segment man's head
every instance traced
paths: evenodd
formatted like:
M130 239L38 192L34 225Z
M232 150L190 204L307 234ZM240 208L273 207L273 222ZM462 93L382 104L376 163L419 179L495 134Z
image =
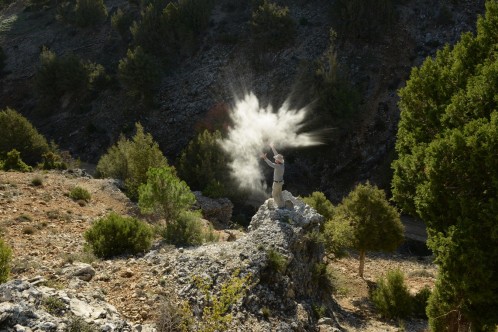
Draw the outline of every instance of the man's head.
M275 161L282 164L284 163L284 159L283 155L279 154L278 154L274 156Z

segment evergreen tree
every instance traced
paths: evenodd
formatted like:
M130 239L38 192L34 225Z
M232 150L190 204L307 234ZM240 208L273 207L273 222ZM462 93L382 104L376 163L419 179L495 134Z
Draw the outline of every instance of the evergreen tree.
M150 168L147 173L147 182L143 184L139 187L139 207L143 213L155 213L166 219L169 222L174 222L179 216L183 212L192 206L195 202L195 197L186 183L177 177L174 168L170 167L162 167L160 168Z
M129 49L126 58L120 60L118 68L118 77L121 83L127 91L130 96L138 98L147 103L152 102L156 90L157 92L161 77L160 72L160 68L154 58L144 52L142 48L139 46L133 50Z
M127 139L122 135L117 143L109 148L108 152L100 158L96 168L97 175L101 177L109 177L119 179L123 181L128 196L133 199L138 199L138 187L147 180L147 171L152 167L159 167L168 166L167 160L150 134L144 132L143 126L136 122L136 133L131 140Z
M76 24L81 27L92 27L97 25L103 22L107 17L108 13L103 0L76 0L75 15Z
M421 217L427 225L430 246L440 267L435 291L430 298L428 313L431 327L434 331L457 331L465 328L474 331L494 331L498 320L498 233L498 158L496 153L498 146L498 119L496 91L498 91L498 64L496 57L498 26L498 1L486 1L486 17L479 17L476 36L466 33L452 49L448 46L438 52L434 59L428 58L420 68L413 69L407 85L400 92L401 115L396 146L398 157L394 162L393 197L405 211Z
M220 131L211 132L204 130L193 139L184 150L181 155L178 164L178 171L181 178L185 179L194 190L201 190L206 195L212 197L219 197L226 196L230 190L231 182L229 177L228 158L219 145L219 141L221 137Z
M46 140L26 118L14 110L7 108L6 110L0 111L0 127L2 131L0 138L0 159L6 159L8 153L14 149L20 152L24 161L30 165L34 165L42 160L43 154L49 151L49 146Z
M313 192L311 195L303 198L304 202L312 207L320 214L324 217L324 222L325 222L333 218L334 214L334 206L326 197L322 192Z
M363 277L365 256L367 251L394 251L403 240L403 226L400 220L400 216L398 212L386 199L385 192L367 182L366 184L360 184L336 207L334 216L329 223L335 224L336 228L341 230L341 236L347 239L346 243L351 247L359 251L360 257L359 276Z
M282 7L268 0L264 0L252 13L251 28L254 41L256 42L261 49L279 49L285 46L295 38L296 31L295 22L289 14L289 10L288 7Z

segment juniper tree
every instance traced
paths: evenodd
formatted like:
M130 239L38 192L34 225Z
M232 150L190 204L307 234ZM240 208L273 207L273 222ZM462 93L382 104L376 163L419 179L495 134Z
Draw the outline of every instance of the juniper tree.
M360 260L359 269L359 276L363 278L365 255L367 251L394 251L403 240L403 226L401 222L399 213L394 207L389 204L384 191L367 182L366 184L360 184L346 197L342 201L336 208L333 218L329 222L340 232L336 236L341 238L346 245L359 251Z
M496 57L498 26L498 1L486 1L486 15L478 19L476 36L466 32L454 47L447 46L436 54L435 58L429 58L418 68L414 68L405 88L400 90L400 103L401 115L397 137L396 149L398 156L393 164L394 174L392 183L394 200L407 212L420 217L425 221L428 231L428 244L434 253L439 272L435 290L429 301L428 315L431 328L435 331L456 331L464 328L473 331L493 331L498 321L498 234L498 158L496 152L498 148L498 100L495 95L498 88L498 64Z

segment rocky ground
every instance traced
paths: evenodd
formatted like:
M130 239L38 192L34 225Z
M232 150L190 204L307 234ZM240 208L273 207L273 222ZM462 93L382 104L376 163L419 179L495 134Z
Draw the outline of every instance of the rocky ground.
M117 313L133 326L148 326L155 321L162 298L179 286L186 287L189 282L186 274L198 269L212 270L220 275L236 267L258 260L248 256L261 254L246 242L256 240L264 244L267 240L258 238L257 232L250 236L239 234L240 240L231 243L206 245L193 251L164 245L157 239L150 253L132 257L121 257L110 260L99 260L85 252L83 234L92 221L113 211L123 214L137 215L137 209L117 188L112 180L91 179L80 172L36 172L30 173L0 172L0 230L9 246L13 248L13 259L11 279L28 280L37 285L43 285L75 296L105 301L115 307ZM334 314L335 326L347 331L427 331L427 323L423 320L411 320L403 322L381 320L368 300L368 287L383 273L392 268L399 268L405 273L411 291L415 292L425 285L433 286L437 272L429 257L411 257L400 255L371 254L367 257L364 280L357 276L358 262L354 255L330 263L329 268L334 278L334 298L338 305ZM88 203L74 201L67 195L74 186L80 186L88 190L93 196ZM260 329L277 327L284 332L286 325L277 325L278 316L275 308L274 319L259 325ZM248 313L238 315L237 320L254 319L254 314L248 308ZM303 277L294 275L280 282L283 286ZM253 295L262 302L263 290L254 288ZM179 292L188 297L194 296L188 287ZM85 277L85 266L80 263L90 263L90 274ZM83 269L82 276L74 278L77 269ZM33 179L41 180L42 184L38 186L33 185ZM272 238L279 248L286 246L278 244L280 240ZM291 303L299 303L298 296ZM235 253L232 259L230 253Z

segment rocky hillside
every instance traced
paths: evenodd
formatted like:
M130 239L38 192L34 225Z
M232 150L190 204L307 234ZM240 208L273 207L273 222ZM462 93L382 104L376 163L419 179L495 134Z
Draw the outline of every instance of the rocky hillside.
M78 171L66 172L40 172L30 173L0 172L0 230L5 240L14 251L10 281L0 286L0 330L14 331L59 330L88 321L106 331L152 331L165 298L177 305L183 301L189 301L195 314L199 316L206 301L205 295L193 280L195 276L212 285L213 296L218 296L221 288L238 271L240 277L249 277L246 294L231 307L233 331L312 331L320 326L320 331L398 331L398 321L381 321L368 300L369 288L376 278L389 269L400 268L406 273L409 287L414 294L425 285L433 286L436 270L429 257L368 254L364 279L357 277L358 260L353 256L329 263L327 268L334 281L332 289L325 288L316 264L323 261L323 251L309 235L322 218L312 209L286 192L286 197L294 202L294 210L276 210L266 201L252 218L249 231L219 230L221 242L193 248L173 248L157 238L151 250L141 255L117 257L107 260L99 260L84 250L83 234L93 221L113 211L126 215L137 216L137 208L117 188L112 180L93 179ZM92 197L88 203L72 201L67 195L76 185L87 189ZM230 212L224 202L215 202L210 205L200 199L202 206L221 211L222 220L217 220L219 225L225 224ZM404 322L408 331L423 331L427 324L425 320L415 319ZM33 179L38 179L43 185L33 186ZM281 267L274 262L280 257Z
M212 109L230 107L236 95L252 89L261 100L277 105L291 94L303 104L311 103L302 87L302 66L321 58L328 47L329 28L338 26L330 16L330 1L322 0L305 1L297 0L284 2L297 24L297 33L294 43L279 52L266 52L255 60L248 21L251 17L250 6L244 2L235 7L229 0L218 1L197 51L184 59L163 78L158 94L158 104L146 111L129 101L119 86L100 92L88 104L65 95L50 117L36 112L37 100L33 90L33 78L39 65L39 56L42 46L46 46L59 55L74 53L82 58L102 64L111 76L115 75L119 59L124 58L128 46L111 27L109 17L120 8L127 8L131 5L125 0L105 0L109 15L107 21L98 29L79 29L56 20L56 2L46 2L43 8L36 8L26 0L18 0L0 11L0 42L7 55L6 66L0 82L0 108L13 107L28 117L42 133L82 160L94 163L122 132L129 133L135 121L140 121L147 131L152 133L169 159L173 160L195 133L195 126ZM293 191L306 192L320 188L335 202L348 192L356 181L367 179L389 188L389 165L392 158L398 115L396 90L403 86L412 67L417 65L445 44L453 44L463 32L474 30L477 15L484 12L484 0L440 1L403 0L395 2L395 21L385 32L373 38L343 34L338 36L336 48L340 66L361 94L362 102L355 121L345 133L330 135L327 145L303 156L302 152L284 151L289 157L289 172L306 178L305 184L296 183Z
M135 257L119 257L111 260L99 261L84 252L82 234L95 218L112 211L133 214L133 207L109 180L95 180L68 173L61 175L53 173L40 174L0 173L1 192L0 207L2 231L7 242L13 249L12 280L0 286L0 327L9 331L52 330L62 331L81 319L105 331L147 331L158 315L158 309L165 298L178 304L182 300L190 302L194 315L200 315L207 300L204 291L194 280L201 277L211 286L212 297L220 296L221 287L236 276L247 277L245 295L229 308L233 316L230 330L251 331L310 331L319 324L337 326L337 322L332 319L318 321L314 311L315 307L323 305L328 316L333 317L334 303L329 294L323 292L322 284L314 266L322 261L324 250L307 235L319 226L322 216L286 191L284 196L295 204L293 210L276 210L267 200L252 219L249 232L234 241L209 244L194 248L174 249L158 241L151 251ZM72 201L66 194L75 185L84 187L93 195L88 205ZM30 183L33 176L42 176L43 186L33 187Z

